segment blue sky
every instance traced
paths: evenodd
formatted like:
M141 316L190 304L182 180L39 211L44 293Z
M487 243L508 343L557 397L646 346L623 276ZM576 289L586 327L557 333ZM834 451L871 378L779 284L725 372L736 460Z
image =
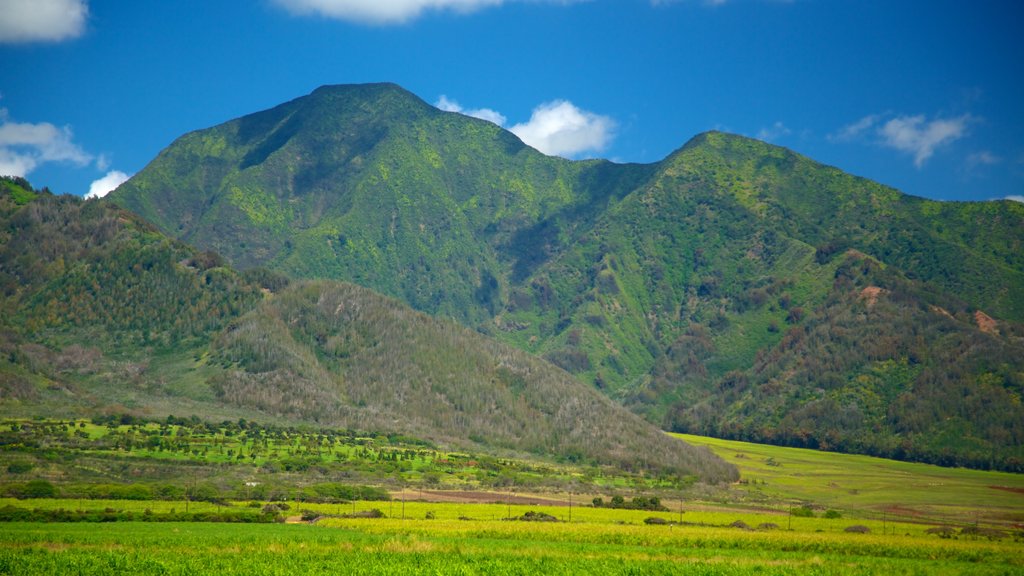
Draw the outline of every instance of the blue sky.
M716 129L758 137L914 195L948 200L1024 199L1024 34L1020 33L1024 4L1012 1L675 0L567 1L521 0L208 0L198 1L0 0L0 171L25 176L35 185L63 193L101 192L141 169L176 137L307 94L320 85L380 81L396 82L433 104L498 121L540 150L573 158L602 157L624 162L657 162L699 132Z

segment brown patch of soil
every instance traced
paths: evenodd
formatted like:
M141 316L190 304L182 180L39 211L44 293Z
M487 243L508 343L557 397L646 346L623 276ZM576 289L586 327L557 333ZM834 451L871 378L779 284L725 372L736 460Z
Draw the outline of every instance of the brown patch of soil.
M1006 486L990 485L989 488L991 489L1004 491L1024 495L1024 488L1012 487Z
M923 516L925 514L918 510L909 507L898 505L882 506L883 511L896 517L914 518Z
M975 312L974 317L979 329L983 332L991 334L998 334L997 321L980 310Z
M887 291L882 288L875 286L867 286L860 292L860 298L861 298L866 300L866 305L870 308L876 304L879 296L887 292Z

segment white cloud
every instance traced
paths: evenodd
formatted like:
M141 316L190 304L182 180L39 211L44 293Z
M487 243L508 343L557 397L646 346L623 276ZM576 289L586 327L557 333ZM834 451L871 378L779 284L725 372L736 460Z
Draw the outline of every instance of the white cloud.
M580 109L567 100L556 100L536 106L529 121L516 124L508 128L525 143L546 154L568 157L574 157L584 152L603 150L611 141L616 124L611 118ZM442 95L434 105L441 110L460 113L489 121L501 126L505 125L507 118L499 112L488 108L466 110L456 101Z
M96 180L91 183L89 191L84 198L100 198L106 195L115 189L121 184L129 179L130 175L120 171L114 170L109 172L101 178Z
M42 163L51 162L70 162L83 167L93 161L93 157L73 142L73 135L70 127L59 128L47 122L37 123L22 123L10 121L8 111L0 108L0 175L25 176Z
M463 13L472 12L486 7L502 5L508 0L272 0L277 4L296 15L319 15L324 17L370 24L396 24L413 20L428 10L450 10Z
M503 126L507 120L505 116L496 111L486 108L466 110L456 101L448 99L445 95L441 95L435 106L440 109L446 111L459 113L491 122L499 126Z
M883 145L914 155L914 164L919 168L932 156L937 148L959 139L965 135L970 117L966 115L954 118L926 121L923 115L901 116L887 121L878 130L883 139Z
M949 144L965 136L969 125L974 118L968 114L952 118L938 118L928 121L924 115L902 116L892 117L889 113L868 115L827 136L830 142L866 141L911 154L914 158L914 163L919 169L941 147ZM986 152L974 159L976 163L983 163L996 157Z
M580 109L567 100L557 100L535 107L528 122L514 125L508 129L527 144L546 154L561 156L572 157L588 151L599 151L604 149L611 140L615 125L611 118Z
M828 136L828 139L834 141L849 141L854 140L860 137L866 132L876 125L881 116L876 114L866 116L857 121L842 128L835 133Z
M88 15L88 8L86 0L0 0L0 43L16 43L42 41L55 42L78 37L83 33Z
M1011 195L1004 198L1007 200L1009 200L1017 202L1024 203L1024 196L1020 195Z
M772 126L760 129L757 135L757 139L769 142L790 134L793 132L780 121L776 121Z
M978 152L973 153L968 156L965 162L969 171L980 166L989 166L998 164L1002 162L1002 158L987 150L983 150Z
M95 163L96 168L105 172L109 167L110 163L106 155L95 156L85 151L73 141L73 134L70 127L59 128L49 122L27 123L10 121L8 109L0 108L0 175L25 177L42 164L56 162L66 162L82 167ZM97 198L105 195L129 178L127 174L113 169L92 183L86 198Z

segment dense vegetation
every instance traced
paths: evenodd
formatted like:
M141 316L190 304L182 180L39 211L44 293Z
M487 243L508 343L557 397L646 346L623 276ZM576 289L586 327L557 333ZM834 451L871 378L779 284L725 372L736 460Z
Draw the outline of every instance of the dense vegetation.
M188 501L221 504L233 501L259 501L317 503L390 500L386 488L555 489L568 487L600 489L627 483L638 489L684 489L694 478L648 477L609 467L546 463L493 456L483 453L452 452L413 437L341 429L264 425L245 420L210 423L194 417L146 421L125 414L88 420L7 420L0 423L0 497L24 499L47 498L144 501Z
M11 415L81 416L109 412L170 414L184 410L209 418L250 418L412 434L448 445L489 449L498 453L530 453L552 459L613 465L630 470L693 476L712 481L735 479L735 469L708 453L662 435L656 428L547 363L448 321L436 320L361 287L330 282L292 283L275 273L253 268L241 274L224 265L216 254L201 253L162 234L132 214L109 203L38 193L11 180L0 194L0 278L5 289L0 345L0 409Z
M435 109L395 85L327 86L290 103L183 136L110 197L150 219L169 234L221 252L239 266L263 265L301 277L341 278L399 298L420 310L453 319L544 358L666 428L960 465L1018 470L1022 467L1021 413L1024 301L1024 205L1015 202L943 203L913 198L772 145L720 133L702 134L661 162L645 166L569 161L541 155L493 124Z
M94 344L114 344L130 346L169 345L195 337L202 337L224 325L225 321L252 307L261 298L260 285L226 267L218 255L198 251L167 237L135 215L105 202L84 202L75 197L36 192L23 180L1 179L0 188L0 313L3 317L2 327L14 336L39 338L55 328L89 331Z

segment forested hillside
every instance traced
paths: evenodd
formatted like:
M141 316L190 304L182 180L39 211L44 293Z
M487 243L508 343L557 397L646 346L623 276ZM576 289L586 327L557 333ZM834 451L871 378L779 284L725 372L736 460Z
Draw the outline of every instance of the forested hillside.
M167 237L135 215L109 203L36 191L24 180L0 179L0 280L4 289L0 336L0 411L11 416L88 416L119 411L147 416L192 413L205 418L241 418L413 435L451 446L470 446L500 454L529 453L547 458L718 481L735 479L735 469L706 451L681 443L551 365L448 321L436 320L364 288L333 282L291 282L281 275L256 268L238 273L214 253L203 253Z
M757 140L715 132L699 135L662 161L645 166L546 157L493 124L434 108L395 85L327 86L281 106L185 135L111 195L112 200L149 218L167 233L219 252L239 267L262 265L299 277L343 279L401 299L419 310L449 318L546 359L665 427L886 454L935 462L1018 468L1020 442L1016 426L998 427L986 422L1018 421L1021 386L1017 358L1024 356L1020 327L1024 314L1024 205L1015 202L941 203L913 197ZM835 399L859 424L814 417L831 390L854 387L881 366L907 364L908 372L886 379L888 404L854 394ZM752 384L771 382L787 392L748 416L753 397L731 391L740 373ZM886 279L842 281L851 259L873 263ZM872 315L863 314L859 290L881 288ZM818 343L813 353L792 345L799 334ZM869 335L878 333L890 344L876 350ZM908 294L893 304L885 297Z

